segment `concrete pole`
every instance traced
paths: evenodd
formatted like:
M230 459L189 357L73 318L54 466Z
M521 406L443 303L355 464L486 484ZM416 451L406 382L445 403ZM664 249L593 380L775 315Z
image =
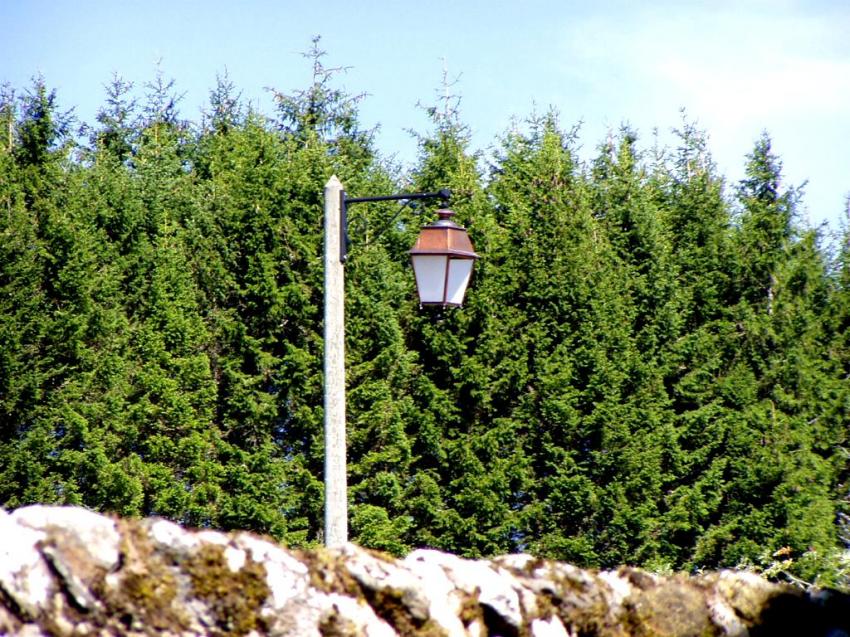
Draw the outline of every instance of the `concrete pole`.
M345 403L344 296L344 271L340 256L340 247L342 242L341 211L343 186L335 174L326 183L324 191L324 268L325 275L324 304L324 415L325 437L325 545L331 548L343 546L348 540L347 509Z

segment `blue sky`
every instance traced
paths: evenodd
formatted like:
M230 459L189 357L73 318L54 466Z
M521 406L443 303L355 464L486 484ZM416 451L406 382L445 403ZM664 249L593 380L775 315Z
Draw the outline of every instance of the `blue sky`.
M785 167L786 183L798 185L807 180L805 203L809 222L839 228L850 183L850 2L772 0L633 2L612 0L436 1L425 2L357 1L292 2L284 0L0 0L0 80L22 90L38 72L58 91L61 104L89 123L104 100L103 86L116 72L140 88L155 76L157 65L184 95L182 115L197 121L217 75L226 71L246 99L271 112L268 86L287 93L308 86L311 68L301 56L314 35L321 35L327 65L350 67L338 82L352 93L367 93L360 110L364 126L381 125L377 139L380 150L404 163L415 160L416 144L406 130L428 131L428 121L416 103L435 104L444 69L461 98L462 119L472 128L474 148L486 150L510 127L512 118L556 108L565 128L581 122L582 155L589 158L608 132L626 122L638 131L643 148L651 146L653 128L667 141L670 128L680 125L680 108L709 134L711 150L721 172L733 182L741 177L745 158L762 129L770 132Z

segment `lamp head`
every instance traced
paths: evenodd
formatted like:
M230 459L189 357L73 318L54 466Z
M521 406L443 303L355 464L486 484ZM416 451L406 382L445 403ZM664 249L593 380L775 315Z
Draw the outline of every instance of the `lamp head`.
M416 279L417 288L421 305L461 306L471 277L474 262L478 257L473 248L466 229L456 224L451 218L456 213L447 209L437 210L438 220L422 228L415 244L410 253Z

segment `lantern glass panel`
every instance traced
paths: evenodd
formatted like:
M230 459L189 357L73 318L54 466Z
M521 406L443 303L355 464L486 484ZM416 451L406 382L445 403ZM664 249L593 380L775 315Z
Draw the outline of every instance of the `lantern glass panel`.
M411 256L419 295L421 303L443 303L446 280L446 270L448 259L447 255L427 255L420 254Z
M446 285L445 303L453 305L462 305L467 287L469 283L474 263L474 259L467 259L449 258L449 270Z

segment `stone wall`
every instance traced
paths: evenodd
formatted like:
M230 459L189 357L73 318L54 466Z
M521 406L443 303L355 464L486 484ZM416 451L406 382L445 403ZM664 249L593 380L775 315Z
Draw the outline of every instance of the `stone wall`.
M0 632L4 635L293 635L339 637L355 635L553 637L627 636L798 635L817 637L850 637L850 601L846 595L827 591L808 592L772 584L751 573L726 571L691 577L661 577L628 567L600 573L518 554L477 562L430 550L419 550L400 561L350 545L341 550L293 551L249 533L225 534L208 530L190 531L162 519L124 520L102 516L80 508L34 506L7 513L0 510Z

